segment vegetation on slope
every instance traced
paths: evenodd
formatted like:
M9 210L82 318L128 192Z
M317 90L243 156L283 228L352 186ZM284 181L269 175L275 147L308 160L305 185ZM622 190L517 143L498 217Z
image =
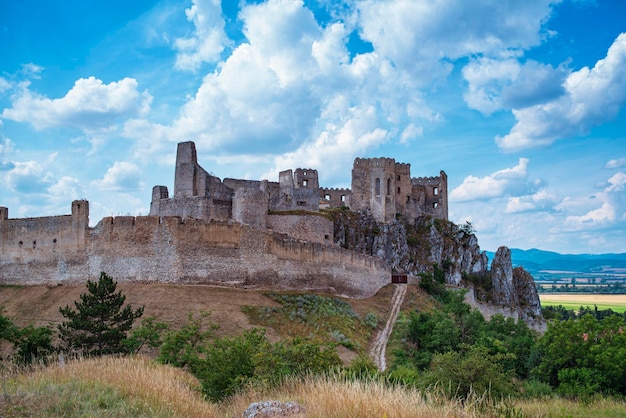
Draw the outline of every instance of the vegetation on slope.
M435 389L422 391L410 386L392 384L379 379L348 379L337 374L299 379L287 379L277 386L270 388L249 387L224 401L217 403L207 402L197 389L199 382L188 372L174 367L158 364L148 358L132 356L128 357L103 357L68 361L64 368L56 364L44 368L11 370L3 369L3 378L0 382L0 416L22 417L37 416L60 417L183 417L215 417L238 416L253 402L271 399L283 401L294 401L305 407L308 417L407 417L494 417L517 416L586 417L590 416L621 417L626 409L626 404L619 399L597 398L585 403L555 397L527 400L513 400L501 403L482 395L474 394L463 402L449 400Z

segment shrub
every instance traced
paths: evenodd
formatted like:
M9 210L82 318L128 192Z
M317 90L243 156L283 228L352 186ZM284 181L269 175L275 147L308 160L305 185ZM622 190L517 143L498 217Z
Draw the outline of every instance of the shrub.
M378 324L378 318L376 314L372 312L369 312L365 315L364 320L365 324L369 327L373 329L377 328Z
M500 364L500 360L507 355L498 354L490 355L485 347L475 346L470 346L463 352L450 352L434 355L430 366L427 380L431 384L439 385L449 398L466 399L472 392L479 395L487 393L494 397L499 398L516 393L510 375L504 372Z

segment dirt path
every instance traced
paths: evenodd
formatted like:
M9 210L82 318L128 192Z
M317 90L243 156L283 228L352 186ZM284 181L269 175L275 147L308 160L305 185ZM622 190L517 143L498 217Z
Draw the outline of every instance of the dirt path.
M392 307L386 325L378 334L369 355L373 360L375 364L382 373L386 368L386 347L394 325L405 297L407 286L402 284L397 284L391 303Z

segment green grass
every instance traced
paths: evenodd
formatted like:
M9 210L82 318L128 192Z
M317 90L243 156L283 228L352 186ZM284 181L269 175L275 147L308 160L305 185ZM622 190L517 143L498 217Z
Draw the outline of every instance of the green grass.
M242 309L254 325L268 326L274 329L283 337L303 337L326 343L342 345L361 354L365 354L372 329L365 321L356 314L348 303L340 299L312 294L284 293L269 293L265 295L282 305L278 307L270 307L248 306Z
M549 301L542 301L541 303L543 307L549 306L553 306L555 307L560 305L569 310L573 310L578 311L581 306L591 309L594 309L594 304L600 310L612 309L613 311L621 313L626 312L626 305L622 304L616 304L596 302L597 303L589 304L584 302L580 303L571 302Z

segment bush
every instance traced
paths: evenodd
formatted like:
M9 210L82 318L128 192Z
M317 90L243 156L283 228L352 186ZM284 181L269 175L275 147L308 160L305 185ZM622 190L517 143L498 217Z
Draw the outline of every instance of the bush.
M364 320L365 324L372 329L373 329L377 328L378 324L378 318L376 314L372 312L369 312L365 315Z
M179 367L193 366L203 358L208 340L214 336L214 331L220 327L209 321L210 312L201 312L200 317L196 318L192 313L188 313L188 322L178 330L167 332L164 338L156 361L166 364L170 364Z
M501 398L515 393L515 387L512 382L511 376L504 372L500 364L501 358L507 356L502 354L490 355L485 347L473 346L466 348L465 352L449 352L442 354L434 354L426 380L432 385L436 385L443 389L445 394L452 399L466 399L472 392L479 395L487 393L496 398Z

